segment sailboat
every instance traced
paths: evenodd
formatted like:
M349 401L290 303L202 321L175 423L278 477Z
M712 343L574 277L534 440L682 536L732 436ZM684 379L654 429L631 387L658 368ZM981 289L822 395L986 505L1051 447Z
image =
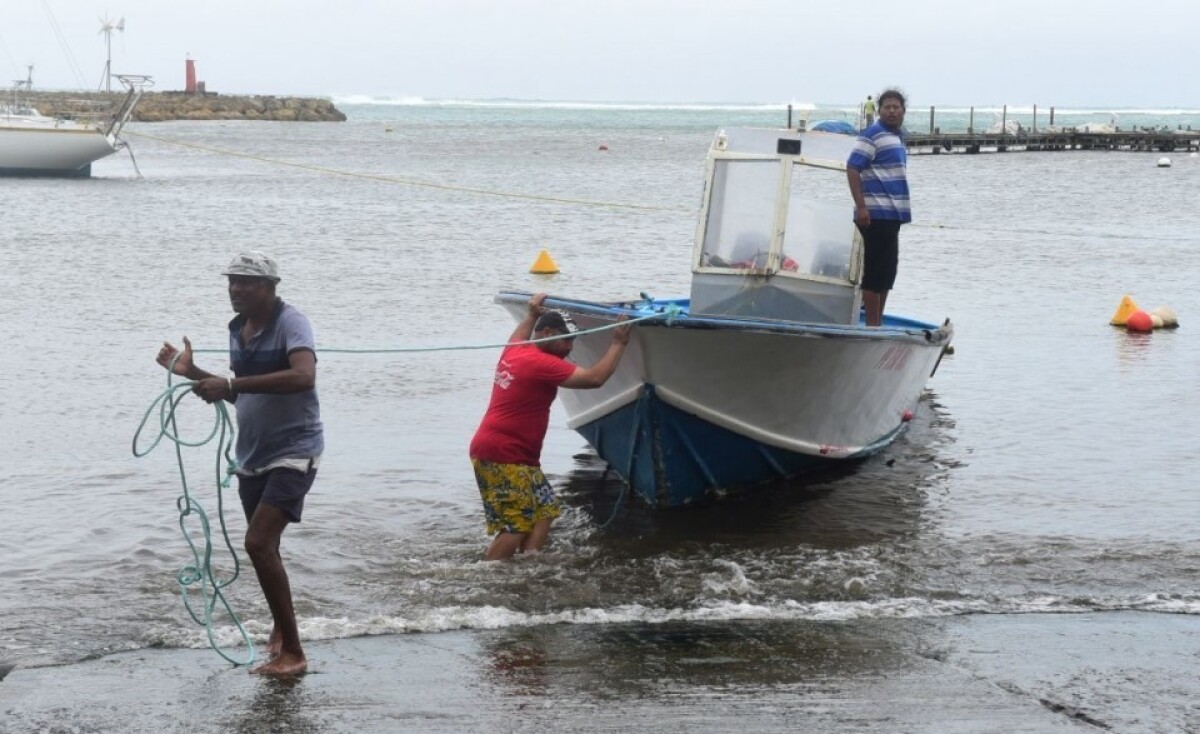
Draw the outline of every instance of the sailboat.
M104 85L111 89L111 79L116 78L126 90L124 98L108 113L97 116L91 112L82 112L78 115L50 117L42 114L28 102L27 96L32 92L32 65L25 80L17 80L10 103L0 103L0 176L90 177L92 163L127 147L120 134L145 90L153 84L152 78L144 75L111 74L111 31L124 29L123 17L117 24L104 20L101 30L109 39L109 60L105 67Z
M112 112L97 119L73 119L45 116L15 94L12 104L0 105L0 176L18 176L90 177L92 163L124 148L126 144L119 136L146 88L152 84L151 77L139 75L115 75L126 89L126 95Z

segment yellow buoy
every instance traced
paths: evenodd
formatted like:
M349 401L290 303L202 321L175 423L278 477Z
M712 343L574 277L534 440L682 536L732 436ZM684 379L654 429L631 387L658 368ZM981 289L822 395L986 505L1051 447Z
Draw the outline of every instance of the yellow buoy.
M1134 303L1129 295L1125 295L1122 299L1117 309L1110 322L1113 326L1125 326L1130 315L1139 310L1138 306Z
M542 249L530 269L530 273L537 274L555 274L559 272L559 268L551 257L546 249Z

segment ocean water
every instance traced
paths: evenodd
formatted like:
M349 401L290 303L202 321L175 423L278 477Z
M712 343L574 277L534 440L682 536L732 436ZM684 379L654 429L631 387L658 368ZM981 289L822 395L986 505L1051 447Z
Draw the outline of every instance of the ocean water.
M544 555L499 565L480 561L487 540L466 449L489 396L495 349L369 354L321 353L318 377L328 448L302 524L288 530L282 544L305 640L392 633L636 623L938 618L953 615L1137 611L1200 615L1200 496L1194 491L1198 436L1195 272L1200 272L1195 193L1200 186L1200 160L1184 157L1164 170L1153 153L1081 152L912 157L909 163L916 221L902 233L900 274L889 311L956 325L956 354L942 362L908 430L884 452L856 467L708 507L661 513L621 499L622 490L555 409L543 463L567 508ZM175 507L182 486L168 446L140 459L130 454L134 429L167 381L153 356L164 338L220 351L230 314L220 270L238 249L264 248L282 263L281 295L307 313L325 350L452 347L502 342L513 326L491 299L496 290L517 288L588 298L685 294L706 148L718 125L782 125L778 107L488 104L344 104L350 119L342 124L191 122L129 126L142 179L124 155L98 162L91 181L0 180L5 213L0 235L0 393L3 397L0 658L30 666L69 663L120 650L208 645L179 602L175 572L190 559ZM1168 305L1180 315L1181 329L1134 336L1107 323L1125 293L1147 308ZM264 641L270 618L251 573L229 595L253 636ZM190 449L185 460L192 492L215 513L214 449ZM203 437L213 422L210 408L188 399L179 413L186 434ZM542 247L563 269L551 278L526 272ZM232 492L226 516L237 548L245 525ZM220 353L203 353L199 362L217 373L228 367ZM217 638L236 645L237 631L222 618ZM1197 115L1151 112L1155 124Z

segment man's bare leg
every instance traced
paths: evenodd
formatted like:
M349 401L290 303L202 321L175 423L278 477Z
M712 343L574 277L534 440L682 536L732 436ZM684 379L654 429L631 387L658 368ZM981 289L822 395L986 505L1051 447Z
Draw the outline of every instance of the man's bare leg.
M271 632L265 649L265 653L268 660L272 659L279 655L282 645L282 636L277 625L273 624ZM277 543L276 549L277 553L280 551Z
M485 553L485 560L501 560L510 558L519 550L528 534L500 531L490 544Z
M264 651L268 660L277 656L280 652L282 645L281 635L277 627L273 626L266 646Z
M245 547L253 565L274 620L273 637L278 633L279 643L278 653L270 660L252 669L251 674L286 676L304 673L307 668L307 661L301 646L289 582L279 551L280 538L289 521L283 510L271 505L259 504L250 521L246 536ZM269 641L268 652L272 649Z
M883 302L887 294L863 289L862 293L865 310L865 320L866 326L880 326L882 322Z
M547 540L552 520L550 519L544 519L536 522L531 532L525 536L521 544L520 549L522 553L537 553L543 548Z

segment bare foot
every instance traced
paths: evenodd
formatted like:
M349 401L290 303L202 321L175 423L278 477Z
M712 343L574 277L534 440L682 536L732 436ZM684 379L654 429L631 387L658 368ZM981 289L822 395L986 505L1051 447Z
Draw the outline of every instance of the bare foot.
M307 671L307 660L302 654L298 655L293 653L280 652L272 659L260 665L250 669L249 673L253 675L261 675L279 677L302 675Z

